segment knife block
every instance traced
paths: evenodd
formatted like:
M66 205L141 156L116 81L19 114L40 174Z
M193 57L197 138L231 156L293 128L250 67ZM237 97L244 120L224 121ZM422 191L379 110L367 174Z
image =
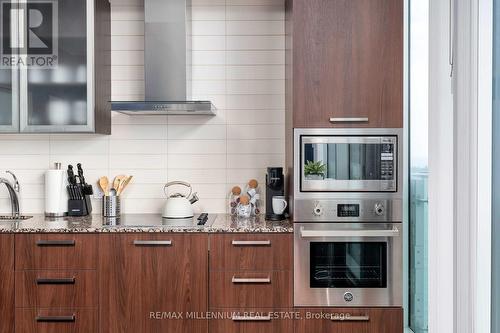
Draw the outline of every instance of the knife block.
M90 195L85 195L83 199L69 199L68 202L68 215L71 216L86 216L91 214L92 212L92 207L91 202Z

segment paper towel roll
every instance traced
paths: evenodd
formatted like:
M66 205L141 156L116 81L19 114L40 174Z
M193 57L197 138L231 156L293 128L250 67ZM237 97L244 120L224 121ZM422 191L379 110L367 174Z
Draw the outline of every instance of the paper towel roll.
M54 217L67 215L68 209L68 198L67 187L68 183L65 170L55 169L57 170L50 170L46 171L45 176L45 215Z

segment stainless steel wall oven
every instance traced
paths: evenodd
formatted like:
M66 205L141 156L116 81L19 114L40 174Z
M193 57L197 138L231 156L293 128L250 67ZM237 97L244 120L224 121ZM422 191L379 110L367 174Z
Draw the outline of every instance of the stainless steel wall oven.
M296 306L402 306L402 300L402 147L402 129L294 129L294 170L292 206L294 222L294 302Z
M402 236L401 223L296 223L294 227L295 260L294 281L294 301L296 306L402 306L402 300Z

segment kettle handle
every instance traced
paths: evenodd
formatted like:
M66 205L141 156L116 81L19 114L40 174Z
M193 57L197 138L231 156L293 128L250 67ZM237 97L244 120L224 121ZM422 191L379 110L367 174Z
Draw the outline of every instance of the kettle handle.
M188 198L191 196L192 192L192 188L191 184L188 183L183 181L172 181L167 183L166 183L163 190L165 195L168 197L168 195L166 191L167 187L174 185L182 185L187 187L190 189L189 194L185 197Z

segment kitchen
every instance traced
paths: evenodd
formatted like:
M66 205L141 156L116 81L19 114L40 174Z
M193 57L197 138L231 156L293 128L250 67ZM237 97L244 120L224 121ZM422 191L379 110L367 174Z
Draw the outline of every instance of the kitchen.
M95 0L30 0L2 4L2 35L2 58L18 60L0 67L0 278L4 286L0 292L0 333L58 332L247 332L406 332L415 309L410 297L409 259L408 190L409 125L407 88L408 2L401 0ZM33 65L18 65L32 54L45 62Z

